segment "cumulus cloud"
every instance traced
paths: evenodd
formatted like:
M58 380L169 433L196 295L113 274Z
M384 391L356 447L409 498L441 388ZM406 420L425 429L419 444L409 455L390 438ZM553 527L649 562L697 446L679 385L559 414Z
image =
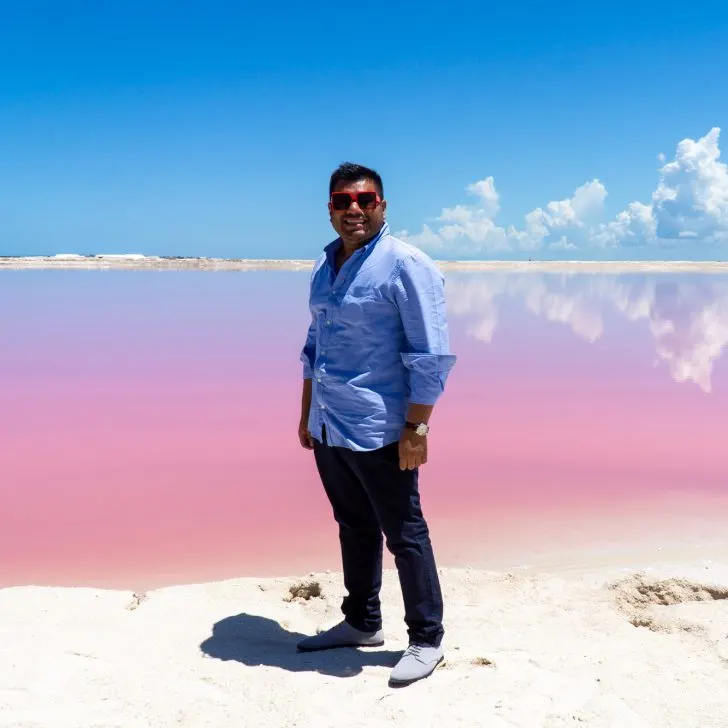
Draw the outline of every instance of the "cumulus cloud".
M661 154L657 185L649 203L632 202L611 221L602 222L607 189L597 178L577 187L570 198L551 202L526 214L522 227L499 225L495 220L500 209L500 196L492 176L468 185L465 191L473 198L472 202L444 208L433 226L424 225L420 232L399 231L397 235L437 257L446 258L496 253L500 251L525 252L553 249L572 250L594 247L606 249L651 245L674 245L681 242L728 243L728 165L720 161L719 128L715 128L698 140L684 139L677 146L674 160L669 161Z
M508 298L520 301L526 310L551 322L566 326L577 336L592 344L604 335L610 312L616 312L630 322L645 322L653 340L657 359L663 361L675 382L691 381L707 393L712 389L711 377L714 364L728 344L728 283L720 279L708 280L662 279L658 277L638 277L606 275L569 275L526 273L456 273L448 274L448 305L451 315L465 319L467 334L486 343L492 343L498 329L500 309Z
M660 182L653 196L653 209L656 221L656 231L658 238L682 238L705 239L718 235L725 240L728 233L728 165L719 161L719 129L715 128L698 142L688 139L681 141L677 150L676 159L662 166Z

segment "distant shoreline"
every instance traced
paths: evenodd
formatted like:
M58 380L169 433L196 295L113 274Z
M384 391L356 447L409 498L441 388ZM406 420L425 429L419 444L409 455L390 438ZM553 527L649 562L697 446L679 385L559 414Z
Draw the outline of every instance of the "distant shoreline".
M121 255L97 255L91 256L59 255L55 256L0 257L0 269L97 269L156 270L231 270L248 271L271 270L311 270L314 260L247 259ZM486 260L463 261L435 260L436 264L443 270L458 270L520 272L526 271L541 272L605 272L609 273L660 272L728 273L728 262L692 261L514 261Z

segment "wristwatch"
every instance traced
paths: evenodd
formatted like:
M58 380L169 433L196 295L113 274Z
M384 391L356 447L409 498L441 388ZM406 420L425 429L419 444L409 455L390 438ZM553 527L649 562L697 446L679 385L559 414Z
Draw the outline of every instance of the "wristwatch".
M413 429L418 436L424 436L428 434L429 430L429 425L425 423L414 423L406 421L404 426L408 429Z

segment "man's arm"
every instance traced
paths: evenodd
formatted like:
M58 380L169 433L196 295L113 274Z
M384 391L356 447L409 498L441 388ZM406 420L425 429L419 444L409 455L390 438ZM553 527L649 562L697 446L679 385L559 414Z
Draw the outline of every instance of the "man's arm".
M433 263L409 257L402 260L395 277L395 299L399 309L407 343L407 350L400 355L410 374L410 403L408 419L412 416L412 421L428 421L434 406L443 392L448 375L457 358L450 351L443 276Z
M406 418L408 422L419 423L421 422L428 423L435 405L432 404L423 404L410 402L408 408Z
M410 374L410 400L406 417L411 423L429 422L435 405L443 391L449 373L457 358L450 353L443 276L433 263L409 257L402 261L395 277L395 298L399 309L407 343L407 350L401 353L402 359ZM427 462L427 437L420 437L410 429L404 429L400 441L400 467L412 469Z
M301 415L298 428L299 441L305 449L313 449L313 443L308 428L308 422L312 398L312 379L316 353L315 324L312 322L309 327L307 334L306 341L301 351L300 358L303 365L303 382L301 402Z
M300 354L300 360L303 365L303 378L310 380L313 376L313 368L315 364L316 352L316 336L315 323L313 319L308 329L305 342Z

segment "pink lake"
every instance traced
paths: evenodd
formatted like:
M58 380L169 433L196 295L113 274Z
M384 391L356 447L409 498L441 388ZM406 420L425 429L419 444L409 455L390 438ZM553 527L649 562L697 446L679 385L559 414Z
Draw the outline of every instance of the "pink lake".
M250 575L288 575L339 567L337 532L310 453L300 448L296 435L301 389L299 354L308 321L307 272L79 271L1 271L0 288L0 586L33 584L111 586L137 589ZM558 559L565 564L626 549L699 549L704 556L723 533L728 512L728 365L722 351L728 342L728 277L717 275L627 275L446 272L452 350L460 357L433 417L429 461L421 472L421 490L439 564L498 568Z

